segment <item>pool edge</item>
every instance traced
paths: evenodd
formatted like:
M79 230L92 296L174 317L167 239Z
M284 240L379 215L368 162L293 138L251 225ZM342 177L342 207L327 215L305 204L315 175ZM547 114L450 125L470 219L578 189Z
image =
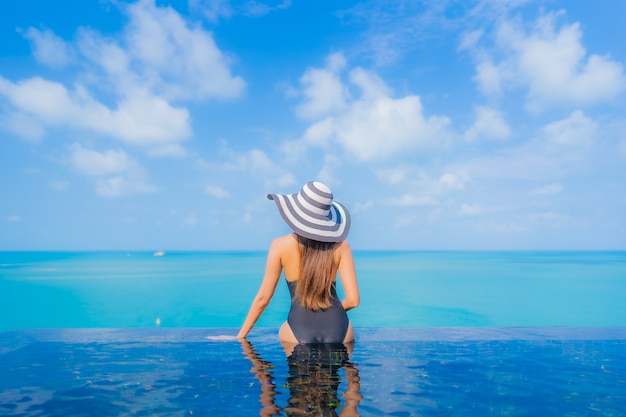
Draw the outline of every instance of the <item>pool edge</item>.
M417 342L428 341L437 342L519 340L626 340L626 326L594 327L547 326L543 327L432 327L410 328L355 328L357 342ZM0 344L19 342L28 342L103 343L125 342L184 343L190 342L223 343L209 340L207 336L224 335L235 335L238 329L234 328L26 328L0 331ZM258 328L249 335L249 340L268 341L276 341L277 329L271 328Z

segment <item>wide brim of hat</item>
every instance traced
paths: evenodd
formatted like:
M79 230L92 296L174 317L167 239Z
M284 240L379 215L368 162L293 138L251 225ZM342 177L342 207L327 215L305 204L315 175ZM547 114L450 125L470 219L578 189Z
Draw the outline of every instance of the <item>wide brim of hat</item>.
M351 221L349 212L343 205L335 201L332 202L328 217L322 216L314 216L307 213L299 207L296 201L298 194L268 194L267 198L274 201L283 219L294 232L300 236L310 239L322 242L341 242L346 239L350 230Z

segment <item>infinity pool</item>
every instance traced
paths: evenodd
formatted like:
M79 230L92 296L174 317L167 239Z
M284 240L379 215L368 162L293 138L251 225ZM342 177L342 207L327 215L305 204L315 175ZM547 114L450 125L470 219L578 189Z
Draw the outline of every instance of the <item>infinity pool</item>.
M290 415L327 416L621 416L626 415L626 327L463 328L359 329L355 346L300 346L288 354L278 342L273 329L254 330L247 342L208 341L206 336L231 332L236 329L35 329L0 332L0 416L221 416Z
M290 353L276 341L276 329L286 318L289 301L286 285L281 281L273 300L246 343L208 341L207 336L226 333L235 334L258 287L265 262L264 252L213 253L183 252L156 257L150 252L0 252L0 416L334 416L626 416L626 312L623 299L626 288L626 252L355 252L363 303L349 315L358 332L355 346L300 346Z

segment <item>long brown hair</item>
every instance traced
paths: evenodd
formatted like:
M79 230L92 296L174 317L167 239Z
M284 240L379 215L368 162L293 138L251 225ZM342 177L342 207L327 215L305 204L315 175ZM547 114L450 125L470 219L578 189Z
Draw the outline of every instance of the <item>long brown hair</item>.
M315 310L325 309L331 306L331 286L335 279L336 271L336 266L334 263L334 250L338 244L331 242L323 242L317 241L296 235L299 243L300 265L300 275L297 282L296 293L301 304L304 308Z

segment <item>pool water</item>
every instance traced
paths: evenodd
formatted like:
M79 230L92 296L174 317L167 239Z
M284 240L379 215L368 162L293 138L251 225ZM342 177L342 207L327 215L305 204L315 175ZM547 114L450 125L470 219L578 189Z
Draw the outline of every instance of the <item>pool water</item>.
M207 340L208 335L232 333L237 329L34 329L0 332L0 416L223 416L288 415L434 416L626 416L626 327L600 327L478 328L458 327L453 328L357 329L358 338L354 346L301 346L288 354L276 340L275 330L254 330L247 342Z

